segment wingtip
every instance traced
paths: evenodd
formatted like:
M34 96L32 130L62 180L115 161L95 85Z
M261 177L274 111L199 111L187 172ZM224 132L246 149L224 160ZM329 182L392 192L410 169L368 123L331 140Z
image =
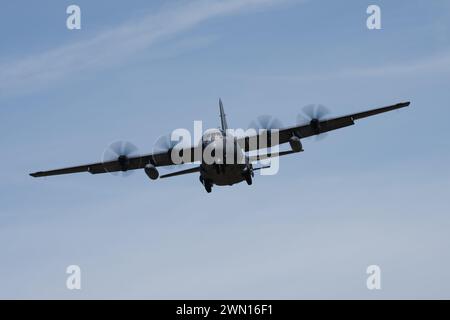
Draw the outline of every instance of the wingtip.
M406 107L410 106L411 102L409 101L404 102L399 104L402 105Z

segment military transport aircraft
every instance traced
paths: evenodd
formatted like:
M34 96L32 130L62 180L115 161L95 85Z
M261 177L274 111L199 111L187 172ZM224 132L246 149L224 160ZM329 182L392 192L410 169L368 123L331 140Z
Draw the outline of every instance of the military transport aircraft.
M143 169L149 178L153 180L193 173L199 173L200 181L209 194L212 189L213 185L222 186L231 185L245 181L251 186L255 171L265 167L254 168L253 164L258 161L291 154L303 151L301 140L312 136L318 136L330 131L354 125L356 120L409 106L411 102L404 102L389 106L339 117L327 118L328 110L322 106L312 106L305 107L304 111L306 118L295 126L285 127L278 126L278 121L271 118L259 118L259 122L253 125L254 130L240 137L232 134L228 127L222 101L219 101L221 128L214 131L207 131L202 137L199 143L193 146L174 146L144 155L131 155L133 147L124 144L115 148L115 155L113 159L96 163L54 170L37 172L29 175L33 177L39 177L86 172L93 174L121 172L127 172L131 170ZM170 166L187 163L199 163L198 166L160 176L157 167ZM253 151L266 150L272 147L288 143L291 147L286 151L278 151L273 153L268 151L263 154L250 155ZM202 153L209 149L214 161L206 161ZM174 159L174 154L179 155L183 160Z

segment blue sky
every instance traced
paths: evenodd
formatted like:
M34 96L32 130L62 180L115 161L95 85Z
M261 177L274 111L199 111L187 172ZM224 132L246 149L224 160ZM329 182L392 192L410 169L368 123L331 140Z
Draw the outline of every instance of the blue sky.
M0 15L0 139L2 147L0 190L0 298L449 298L450 287L449 226L449 154L450 5L443 1L296 1L252 0L169 2L129 1L75 1L82 9L82 30L70 31L65 28L66 8L73 1L4 1ZM322 141L306 140L302 155L283 158L277 176L257 177L253 187L243 184L206 193L194 175L152 182L140 171L129 177L78 175L32 180L28 172L98 161L108 143L119 139L132 141L144 152L151 151L154 140L176 128L192 128L194 120L204 120L205 126L218 127L218 97L223 98L230 127L245 127L260 114L274 114L286 125L293 124L303 105L320 102L339 115L411 99L411 108L359 121L356 126L333 132ZM82 291L67 291L65 268L74 263L82 268ZM378 264L382 271L382 291L369 291L365 286L367 265ZM382 30L370 31L366 28L366 6L377 3L382 9Z

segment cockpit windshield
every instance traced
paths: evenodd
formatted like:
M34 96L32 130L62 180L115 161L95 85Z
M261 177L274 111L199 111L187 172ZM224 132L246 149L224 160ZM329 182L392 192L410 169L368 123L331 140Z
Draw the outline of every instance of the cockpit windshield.
M223 138L222 132L218 129L210 129L206 131L203 136L203 141L208 143L213 141L218 140Z

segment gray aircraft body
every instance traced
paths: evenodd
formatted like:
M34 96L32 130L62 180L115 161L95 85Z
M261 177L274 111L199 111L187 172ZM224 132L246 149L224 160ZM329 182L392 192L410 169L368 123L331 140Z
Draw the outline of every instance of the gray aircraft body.
M234 135L228 126L222 102L219 99L221 129L207 131L197 145L184 147L177 146L170 146L161 150L144 155L130 155L131 147L126 143L122 143L114 150L112 159L90 164L54 170L36 172L29 175L36 177L42 177L84 172L88 172L92 174L126 172L142 168L150 179L167 178L187 174L198 173L200 181L209 194L214 185L220 186L233 185L245 181L248 185L252 184L255 171L268 168L264 167L253 168L253 164L259 161L296 153L302 152L303 148L301 140L313 136L318 136L330 131L354 125L356 120L409 106L411 102L406 102L340 117L326 118L327 111L321 106L306 108L307 120L290 127L277 126L273 119L266 119L245 132L243 136ZM170 166L189 163L200 163L195 167L159 176L158 167ZM272 148L289 143L290 150L273 152ZM174 159L174 154L178 155L180 159ZM258 152L265 149L264 153Z

